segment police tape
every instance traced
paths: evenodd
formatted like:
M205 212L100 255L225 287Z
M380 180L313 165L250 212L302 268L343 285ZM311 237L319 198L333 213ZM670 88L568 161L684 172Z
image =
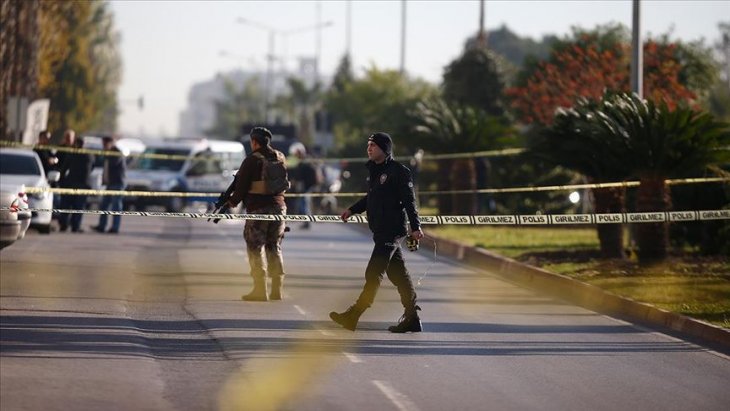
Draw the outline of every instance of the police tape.
M100 195L116 196L135 197L164 197L205 198L217 198L221 193L197 192L163 192L151 191L119 190L91 189L59 188L27 187L24 192L28 194L33 194L49 192L53 193L71 195L89 195L93 196ZM286 193L285 197L323 197L327 196L350 197L361 197L367 193Z
M44 150L48 151L52 150L58 152L90 154L104 156L125 156L125 154L119 151L113 150L108 150L81 148L64 146L48 145L30 145L12 141L0 140L0 146L15 148L23 148L37 150ZM149 153L148 153L129 153L128 157L142 157L155 159L178 160L187 160L190 156L182 155Z
M614 213L578 214L496 215L470 215L420 216L421 223L425 225L506 225L528 226L539 225L584 225L607 224L681 222L720 220L730 220L730 210L692 210L688 211L673 211ZM342 221L339 215L291 215L269 214L238 214L130 211L81 210L67 209L42 209L30 208L23 211L77 214L106 215L203 219L248 220L265 221L308 222L336 223ZM367 217L359 215L352 215L346 222L367 223ZM4 211L18 211L11 208L0 208Z
M124 156L124 154L118 151L112 150L92 149L53 145L33 145L17 142L4 140L0 140L0 146L8 147L32 149L47 150L52 150L60 152L90 154L104 156ZM433 160L467 158L495 157L515 155L525 152L527 149L519 148L507 148L509 149L490 150L474 152L453 153L445 154L423 154L420 159L427 160ZM177 160L187 160L189 156L172 154L144 153L129 153L129 157ZM339 158L308 158L300 161L311 163L322 162L353 162L360 161L364 162L368 161L368 157L343 157ZM413 156L405 156L409 158Z
M452 159L471 158L494 157L508 156L520 154L527 151L523 148L507 148L509 149L490 150L474 152L451 153L445 154L423 154L421 157L422 160L435 160ZM347 157L343 158L325 158L305 159L304 162L315 162L319 161L326 162L351 162L360 161L364 162L368 161L368 157ZM405 156L409 158L417 156Z
M587 189L616 188L623 187L628 188L640 186L640 181L626 181L622 182L594 183L565 185L516 187L508 188L498 188L463 190L444 190L418 191L417 195L471 194L492 194L553 191L565 191ZM25 192L30 194L48 192L71 195L100 195L142 197L183 197L187 198L194 197L198 198L205 197L217 198L221 193L191 192L174 192L111 190L95 189L52 188L34 187L27 187ZM722 182L730 182L730 177L711 177L707 178L689 178L665 180L668 185L677 185ZM314 192L312 193L286 193L286 197L362 197L368 193L362 192L342 193Z

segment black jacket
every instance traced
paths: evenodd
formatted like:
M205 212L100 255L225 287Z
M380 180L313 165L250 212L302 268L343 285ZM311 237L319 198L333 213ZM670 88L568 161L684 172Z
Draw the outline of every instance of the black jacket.
M124 186L126 178L126 163L125 158L117 147L113 146L112 151L119 152L120 156L105 156L104 161L104 170L102 175L103 179L102 183L107 186Z
M420 221L416 206L410 170L390 157L383 163L378 165L371 161L366 164L370 173L368 180L368 194L349 208L351 212L357 214L367 210L368 224L376 239L390 240L407 235L406 214L412 231L420 230Z
M78 188L87 189L91 188L89 184L89 179L94 163L94 156L89 154L79 153L68 153L64 156L64 160L60 170L61 175L60 186L64 188Z

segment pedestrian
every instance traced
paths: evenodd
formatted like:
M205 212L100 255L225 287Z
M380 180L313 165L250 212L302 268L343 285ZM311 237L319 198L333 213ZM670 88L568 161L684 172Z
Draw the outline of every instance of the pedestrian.
M121 191L126 188L126 163L125 158L120 150L116 147L114 138L110 136L103 136L102 141L104 150L116 153L115 155L105 155L104 160L102 179L102 183L107 190ZM101 233L107 232L113 234L119 233L121 222L121 215L114 215L112 218L112 227L106 232L107 219L107 215L103 213L100 217L97 225L91 228L95 231ZM99 209L103 211L122 211L122 195L104 195L101 202Z
M76 139L75 136L75 131L71 129L67 129L64 133L62 141L60 147L71 149L75 148ZM64 150L58 150L57 156L59 168L62 166L65 160L66 156L72 154L71 152Z
M242 201L248 214L286 215L286 210L284 193L289 187L285 155L270 146L272 135L265 127L254 127L250 133L250 144L252 153L243 160L235 179L234 190L228 200L228 207L234 208ZM283 260L281 245L285 230L284 221L246 220L243 234L246 245L253 285L252 291L241 298L246 301L256 301L281 300L284 275ZM271 281L271 294L267 290L267 271Z
M50 145L51 135L49 131L43 129L38 136L38 142L34 150L38 155L41 161L46 176L47 178L49 172L57 169L58 161L55 150L48 147Z
M297 178L296 182L293 184L295 192L304 194L297 199L297 214L309 215L312 214L312 197L308 195L317 188L321 181L321 177L318 170L312 162L307 157L306 150L303 145L295 149L294 153L298 160L295 171ZM310 229L310 222L304 222L301 227L303 229Z
M60 147L64 148L73 149L75 144L75 130L67 129L64 133ZM64 150L57 150L56 156L57 160L56 168L59 172L67 157L71 152ZM53 201L53 205L54 209L61 208L61 202L63 195L59 193L55 193ZM62 217L58 214L54 213L52 217L59 222L59 228ZM63 174L54 187L61 187L61 181L63 178Z
M401 249L401 242L407 234L406 214L410 225L412 239L419 240L423 237L414 194L410 170L392 158L392 139L387 133L377 132L368 137L367 154L369 160L366 165L369 172L367 194L341 214L341 219L346 222L351 215L366 212L369 227L373 234L374 247L365 272L365 284L358 300L343 313L330 312L331 319L347 329L354 331L363 312L372 305L385 272L397 289L405 312L398 324L390 327L389 331L396 333L421 332L422 326L418 313L417 298L413 283L405 266Z
M89 179L94 163L94 156L90 154L74 152L66 152L63 158L60 170L61 177L60 184L60 188L81 189L90 189ZM59 228L61 232L65 232L70 225L72 232L85 232L81 227L83 214L79 213L74 213L69 217L69 213L61 213L59 216ZM63 209L86 210L86 205L87 195L71 194L64 194L61 199L60 207ZM72 136L73 147L79 149L83 148L83 139L73 139L74 132L70 130L65 134Z

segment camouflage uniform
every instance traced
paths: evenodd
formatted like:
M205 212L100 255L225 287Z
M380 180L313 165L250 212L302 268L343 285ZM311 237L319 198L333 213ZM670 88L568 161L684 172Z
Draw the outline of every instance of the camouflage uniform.
M283 267L283 258L281 250L281 243L284 236L285 228L285 221L246 220L243 234L247 247L247 251L252 277L261 279L265 279L267 272L270 277L275 278L279 278L284 276ZM275 214L286 215L286 209L278 206L271 206L256 210L251 214Z
M256 146L253 152L244 159L236 175L233 192L228 199L228 204L232 207L243 201L249 214L286 215L286 207L284 195L289 186L284 155L270 146L271 133L267 129L256 127L251 132L252 149ZM248 294L242 296L243 301L256 301L281 300L284 274L281 247L285 226L283 221L265 221L246 220L243 234L246 242L251 275L253 279L253 290ZM271 295L267 290L267 270L271 280Z

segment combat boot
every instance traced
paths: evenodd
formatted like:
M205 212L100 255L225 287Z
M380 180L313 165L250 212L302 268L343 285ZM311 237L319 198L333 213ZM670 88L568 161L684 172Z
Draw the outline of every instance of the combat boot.
M393 333L420 332L422 331L422 325L419 317L417 311L421 310L419 306L415 305L412 309L407 309L397 325L391 326L387 329Z
M248 294L242 296L242 300L247 301L268 301L268 297L266 279L263 277L259 278L254 278L254 287L252 291Z
M335 322L339 324L346 329L351 331L355 331L358 322L360 317L365 310L365 308L358 307L357 305L351 305L347 310L342 313L332 312L329 314L331 319Z
M282 300L283 276L278 276L276 277L272 277L271 291L269 295L269 300Z

